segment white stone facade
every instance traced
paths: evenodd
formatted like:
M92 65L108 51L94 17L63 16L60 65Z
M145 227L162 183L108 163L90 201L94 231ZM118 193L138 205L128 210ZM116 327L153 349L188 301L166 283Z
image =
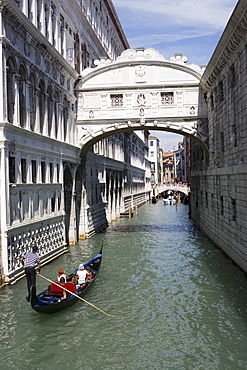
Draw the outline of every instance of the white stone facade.
M247 4L245 0L240 0L233 13L214 53L202 77L201 86L203 90L207 95L208 111L208 142L209 154L207 159L201 149L192 142L191 161L192 165L191 180L191 216L193 220L207 236L211 239L247 273L247 230L246 225L247 219L246 215L247 203L247 122L247 51L246 47L247 25Z
M204 145L206 134L203 130L204 121L207 117L205 98L199 94L199 82L204 69L194 64L186 64L187 58L177 54L168 61L154 49L145 49L141 48L136 50L126 50L114 61L104 58L96 61L97 68L88 68L83 71L81 79L76 88L78 99L78 114L77 118L78 134L78 140L83 150L87 150L90 145L107 136L114 133L132 130L164 130L190 136Z
M160 173L161 167L161 163L159 153L160 155L159 148L159 140L156 136L149 135L148 139L149 145L149 156L148 158L151 164L151 184L152 186L161 184L161 180L162 178Z
M83 186L84 176L80 155L80 148L77 141L76 117L77 109L74 87L83 69L92 66L94 60L102 57L115 59L128 45L111 1L77 1L23 0L19 1L9 0L0 3L0 33L1 37L0 48L0 121L1 167L0 195L1 203L0 222L1 226L0 255L0 274L3 282L13 281L24 273L19 264L19 256L31 248L32 243L40 246L40 253L43 263L66 251L68 242L77 242L79 224L85 224L84 213L79 213L85 197Z
M87 237L93 234L122 215L127 215L149 199L151 187L149 174L147 170L147 157L148 153L147 138L148 133L142 133L142 135L130 132L116 135L102 140L95 144L87 155L85 184L86 190L85 219L87 224L84 230L80 228L80 237Z

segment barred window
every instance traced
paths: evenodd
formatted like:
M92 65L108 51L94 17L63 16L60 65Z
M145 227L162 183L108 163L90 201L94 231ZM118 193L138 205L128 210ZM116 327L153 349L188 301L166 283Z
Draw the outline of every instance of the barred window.
M42 183L45 183L46 181L46 163L43 161L41 161L41 179Z
M161 103L164 105L173 105L174 103L174 93L172 92L161 92Z
M123 105L123 95L121 94L113 94L115 95L110 95L111 102L111 106L114 107L122 107Z
M222 195L220 198L220 213L223 217L224 212L224 208L223 197Z
M21 161L21 177L22 183L26 183L27 181L27 166L26 159L22 158Z
M236 221L236 201L235 199L231 199L231 219L232 221Z
M50 177L50 183L53 183L53 163L49 163Z
M15 157L11 156L9 156L9 181L10 183L14 183L16 182L15 165Z
M32 182L35 183L36 183L37 177L37 165L36 160L32 160L31 162L32 176Z

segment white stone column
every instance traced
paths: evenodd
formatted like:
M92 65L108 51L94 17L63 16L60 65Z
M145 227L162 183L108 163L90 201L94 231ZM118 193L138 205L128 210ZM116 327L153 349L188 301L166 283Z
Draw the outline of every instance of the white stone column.
M61 31L61 53L66 60L67 58L67 41L66 36L67 38L67 34L66 30L65 25L63 25Z
M41 179L41 157L39 157L41 156L37 157L37 183L41 183L42 182Z
M20 113L19 96L19 82L20 76L19 74L15 74L14 77L14 88L15 100L14 98L15 104L14 109L13 122L16 126L20 126Z
M53 118L54 122L53 126L54 130L54 138L57 139L59 138L59 132L58 127L59 119L58 104L56 98L54 98L53 105L54 103L53 110Z
M158 103L159 93L157 92L151 92L151 106L152 114L156 115L157 113L158 115L158 107L159 101Z
M44 94L44 117L43 128L42 135L43 135L47 136L48 134L48 110L47 106L49 97L47 94Z
M40 30L42 34L46 37L46 29L45 14L45 0L41 0L41 11L40 18L41 26L41 30Z
M120 216L120 201L121 203L120 192L121 187L120 180L120 175L118 174L116 175L118 179L117 183L118 185L117 193L116 204L116 217L119 218Z
M60 103L56 104L58 105L58 140L63 141L64 141L64 134L63 117L63 105Z
M48 39L51 44L53 44L52 31L52 13L53 11L51 7L50 8L49 7L47 11L48 13L48 20L47 24L48 34Z
M73 173L72 195L71 204L70 220L69 229L69 244L72 245L76 244L77 240L76 220L76 194L75 181L75 177L77 166L74 166Z
M32 173L31 162L31 158L30 154L28 154L26 159L27 173L27 183L31 183L32 181Z
M92 8L91 10L92 5L92 1L90 0L86 0L87 4L86 5L87 10L86 14L89 19L93 18L92 17Z
M32 18L32 22L37 28L37 0L33 0L31 6Z
M112 210L112 205L111 200L112 202L111 195L111 172L107 173L109 174L109 183L108 196L107 213L107 220L110 224L112 221L112 215L111 208Z
M55 111L56 107L55 100L54 98L51 98L51 107L52 111L51 118L51 128L50 137L55 138Z
M23 0L22 12L24 13L27 18L28 16L28 0Z
M1 272L5 275L8 275L8 248L7 231L7 227L9 222L10 216L10 212L9 214L10 208L9 185L9 181L0 181L0 189L1 205L0 209L1 225L1 256L3 271ZM3 147L0 153L0 161L1 175L4 179L8 179L9 165L9 150Z
M27 81L25 83L25 94L26 102L25 100L26 114L26 123L25 127L29 130L30 130L30 91L31 83Z
M3 61L4 56L3 49L3 44L1 41L0 46L0 122L4 122L6 119L6 108L7 110L6 103L6 97L4 100L4 96L6 96L6 93L4 93L4 89L5 91L6 89L4 85L4 81L6 81L6 69L3 64L4 60ZM4 6L0 4L0 36L1 38L4 34L3 29L3 12Z
M86 191L84 187L82 188L81 207L80 211L79 230L79 239L85 239L86 235L87 230L88 232L88 227L87 210L86 195Z
M16 159L15 162L15 167L16 179L16 183L21 183L21 156L20 152L17 152L15 159Z
M55 20L55 35L54 35L56 46L56 48L60 54L61 52L61 39L60 24L60 20L58 15L56 13Z
M121 189L122 187L122 192L120 202L120 213L123 212L123 213L125 212L124 201L124 178L122 178L122 183L120 185Z
M112 220L116 220L116 175L114 172L114 180L113 187L112 192L113 190L112 205Z
M35 121L34 132L40 133L40 112L39 99L40 89L38 88L35 89L36 103L36 116Z
M177 90L176 93L177 97L176 95L177 106L177 110L176 114L178 115L183 114L183 91L181 90Z

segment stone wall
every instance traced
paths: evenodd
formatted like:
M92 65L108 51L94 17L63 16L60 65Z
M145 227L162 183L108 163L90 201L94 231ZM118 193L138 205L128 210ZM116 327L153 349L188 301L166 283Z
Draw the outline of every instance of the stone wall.
M209 151L205 153L197 144L192 143L191 159L192 164L191 175L191 217L199 228L247 273L247 230L246 226L247 218L247 126L247 50L246 46L247 14L247 3L241 0L238 4L202 77L201 84L202 89L206 96L208 108L208 136L207 143Z

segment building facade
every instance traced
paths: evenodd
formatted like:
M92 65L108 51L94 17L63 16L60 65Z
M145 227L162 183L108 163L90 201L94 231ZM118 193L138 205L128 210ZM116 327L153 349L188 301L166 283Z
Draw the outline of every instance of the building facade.
M159 139L153 135L149 135L148 137L149 149L149 160L151 164L151 185L153 186L157 185L161 183L161 165L160 154Z
M163 183L173 183L174 181L174 153L170 151L166 152L163 152L163 172L164 176L163 179Z
M89 236L118 216L124 207L122 197L130 189L133 198L136 191L141 194L146 186L140 181L145 181L144 167L145 159L138 169L139 162L119 169L120 158L114 156L113 152L107 154L107 150L120 145L118 138L111 138L111 144L97 156L90 152L87 159L81 155L81 148L78 142L76 121L78 107L75 89L83 69L94 66L93 62L101 57L115 59L129 47L111 0L81 1L35 0L9 0L1 2L0 11L0 31L1 35L0 50L0 114L1 170L0 191L1 206L0 223L1 230L0 251L0 284L13 282L24 274L18 258L36 244L40 247L40 253L43 264L65 252L69 244L77 243L79 237ZM143 150L141 157L145 156L147 143L140 139L139 144ZM121 147L122 155L127 150ZM100 205L95 212L97 201ZM130 184L133 178L136 185ZM130 145L127 139L124 144Z
M201 230L247 273L247 230L246 226L247 192L247 81L247 46L246 42L247 28L247 4L245 0L240 0L237 5L228 23L205 71L201 80L201 88L207 100L208 110L208 153L204 152L201 148L192 141L191 146L191 161L192 165L191 174L191 217Z
M123 133L109 137L100 141L94 145L87 155L86 160L85 188L86 200L84 207L84 218L86 225L80 224L80 237L89 237L119 217L127 215L150 199L151 186L150 179L150 164L148 160L148 131L142 131L140 132L129 132Z

